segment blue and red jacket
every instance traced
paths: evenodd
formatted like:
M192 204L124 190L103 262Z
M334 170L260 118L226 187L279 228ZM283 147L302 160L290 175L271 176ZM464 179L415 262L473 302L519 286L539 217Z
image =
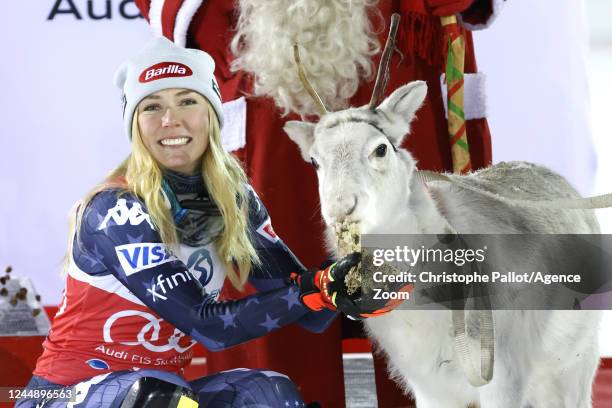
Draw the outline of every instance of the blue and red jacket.
M300 302L298 288L288 283L290 272L304 272L304 267L274 232L266 209L255 193L250 189L249 216L249 233L262 263L252 269L249 281L259 292L238 300L220 301L219 297L226 274L213 243L197 247L182 245L174 251L164 245L142 201L133 194L111 188L96 194L85 210L78 239L75 238L63 300L44 345L44 350L33 373L55 383L69 385L107 372L147 368L178 372L191 361L194 343L199 342L212 351L224 349L261 336L295 321L311 331L322 332L336 316L330 311L312 312Z

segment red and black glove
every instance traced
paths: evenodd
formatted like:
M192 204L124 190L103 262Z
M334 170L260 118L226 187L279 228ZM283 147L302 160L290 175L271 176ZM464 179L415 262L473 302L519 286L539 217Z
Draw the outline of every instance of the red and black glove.
M342 291L345 286L344 281L346 274L361 262L361 253L352 253L339 261L322 270L315 271L311 270L300 275L292 274L292 280L298 285L300 292L300 299L305 306L312 310L317 311L324 309L337 310L336 301L337 295Z
M324 308L340 311L353 320L379 316L389 312L401 304L404 300L372 301L371 296L366 300L360 287L352 294L348 294L345 282L345 278L349 271L360 264L361 254L356 252L349 255L325 269L314 272L307 272L299 276L293 276L300 289L300 298L305 305L312 310L320 310ZM403 285L397 291L412 291L412 285Z
M436 16L449 16L458 14L463 12L469 8L476 0L426 0L426 3L431 13Z

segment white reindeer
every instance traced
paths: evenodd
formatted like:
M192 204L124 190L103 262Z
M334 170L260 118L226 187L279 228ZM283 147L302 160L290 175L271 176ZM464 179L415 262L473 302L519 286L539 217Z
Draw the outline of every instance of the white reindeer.
M331 226L346 219L358 223L361 234L438 234L447 232L448 223L458 232L467 234L554 233L600 233L593 211L516 207L494 198L495 193L511 199L544 200L579 197L576 191L560 176L542 167L526 163L504 163L464 176L447 176L459 182L435 181L425 184L417 174L415 161L408 151L399 148L426 94L426 83L416 81L398 88L380 104L325 113L317 124L297 121L286 122L285 131L299 147L303 158L314 165L317 171L322 214L327 227L328 244L337 250ZM495 325L495 366L493 378L488 384L478 387L471 385L463 371L455 348L451 311L413 311L396 309L389 314L364 320L367 333L386 357L393 377L403 385L405 392L413 392L419 408L463 408L471 405L483 408L574 408L591 407L591 388L599 360L597 340L600 313L591 311L544 311L496 310L492 312ZM460 185L490 192L491 196L475 194Z

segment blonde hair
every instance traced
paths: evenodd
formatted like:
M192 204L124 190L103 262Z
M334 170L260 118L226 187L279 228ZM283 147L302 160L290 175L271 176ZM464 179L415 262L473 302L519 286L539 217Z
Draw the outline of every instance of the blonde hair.
M228 279L236 289L242 290L252 267L261 263L249 237L248 224L248 205L249 201L246 176L239 162L222 148L218 117L208 102L209 142L201 162L201 173L207 190L219 209L224 223L224 229L215 242L219 256L225 266ZM178 247L179 241L172 216L161 191L163 176L162 170L143 143L138 124L138 112L136 109L132 123L132 152L120 165L110 172L103 182L96 186L83 198L77 211L70 224L70 235L65 265L65 271L72 257L73 241L75 230L77 243L80 243L79 234L85 209L96 194L106 189L119 188L124 193L133 193L143 201L150 217L160 235L162 242L170 247Z

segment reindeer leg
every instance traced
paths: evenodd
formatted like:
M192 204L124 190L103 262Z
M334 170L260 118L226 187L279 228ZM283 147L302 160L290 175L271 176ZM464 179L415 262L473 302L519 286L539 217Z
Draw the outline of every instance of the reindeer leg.
M554 312L548 322L548 335L542 339L542 350L546 351L541 360L533 365L534 370L531 376L527 398L534 408L588 408L592 406L591 398L593 381L600 361L598 346L598 328L601 315L598 311L582 311L558 311Z
M592 408L591 392L593 380L599 363L599 356L596 350L593 350L592 356L580 354L581 360L572 365L567 366L554 370L555 373L548 372L546 376L540 376L533 380L534 384L529 391L528 399L534 408Z
M480 401L480 408L519 408L525 406L527 384L528 378L520 370L513 366L509 366L506 362L496 361L495 372L492 381L479 389Z

